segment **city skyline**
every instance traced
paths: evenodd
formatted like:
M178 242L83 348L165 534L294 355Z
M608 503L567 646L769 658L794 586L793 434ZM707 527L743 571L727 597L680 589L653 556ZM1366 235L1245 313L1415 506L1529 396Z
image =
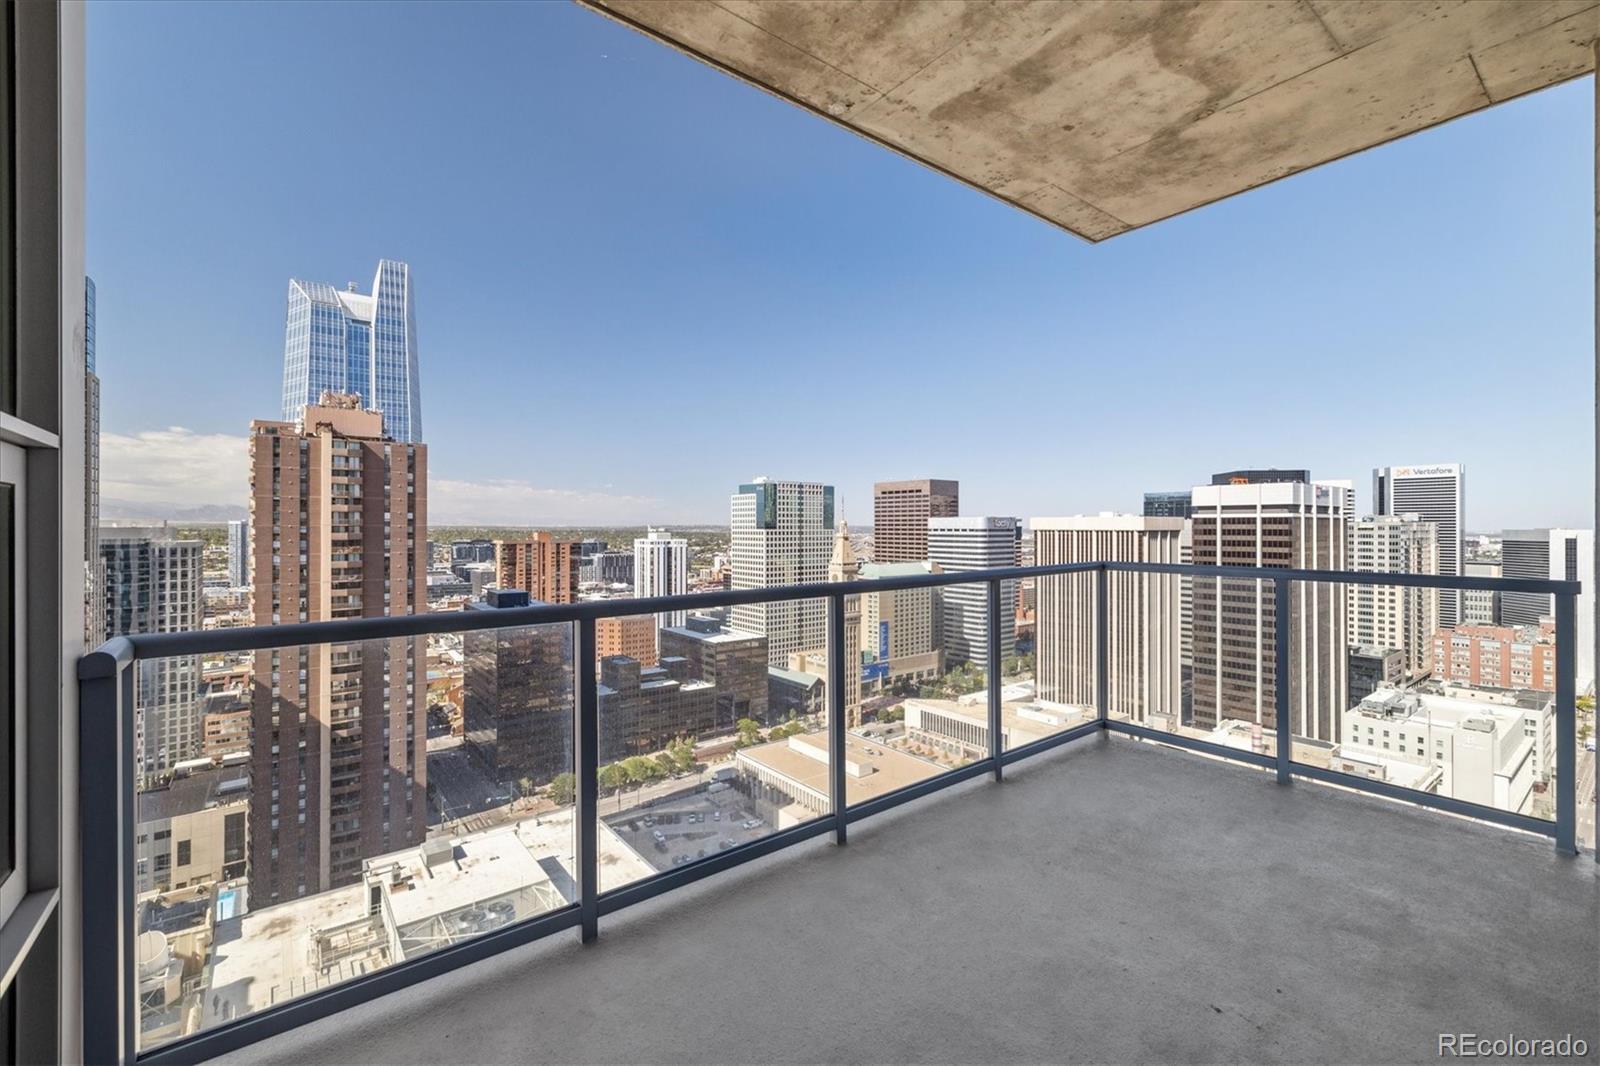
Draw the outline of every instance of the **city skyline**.
M486 34L474 9L388 20L378 8L212 10L95 4L90 17L90 218L119 217L120 227L90 226L89 268L99 283L100 373L105 385L103 499L108 518L158 516L204 506L241 509L248 421L277 413L287 279L364 280L377 256L409 261L425 296L419 333L437 524L716 524L730 486L758 472L837 485L844 517L865 526L874 481L935 475L961 480L968 514L1136 512L1143 492L1201 484L1212 469L1293 463L1361 485L1356 513L1367 513L1366 473L1398 456L1458 460L1474 470L1469 529L1589 525L1584 390L1593 328L1586 278L1589 161L1582 146L1559 135L1592 106L1581 86L1562 86L1290 179L1110 245L1091 247L583 12L546 5L494 13L511 31ZM418 169L405 174L350 161L385 148L388 129L284 122L325 100L359 98L373 68L392 61L455 75L394 86ZM767 433L766 405L718 401L757 364L864 383L831 393L804 435ZM1078 397L1067 432L1040 435L1024 464L1010 440L918 431L929 418L1017 410L1017 397L1051 391ZM1498 434L1464 433L1461 411L1496 400L1496 383L1514 359L1555 379L1526 417L1543 453L1575 460L1530 464ZM466 98L535 96L555 85L587 102L579 115L541 114L512 135ZM1377 434L1350 435L1352 414L1371 409L1398 361L1428 386ZM488 391L573 395L572 405L540 405L539 420L495 417ZM233 66L228 56L294 38L304 70ZM361 178L361 197L303 197L304 169ZM464 34L522 56L458 69L449 52ZM175 110L172 78L207 80L216 91ZM171 182L201 144L216 182ZM602 395L593 386L612 371L650 384ZM643 195L618 176L647 160L654 180ZM960 411L939 392L955 374L965 381ZM1292 403L1297 381L1315 383L1317 404ZM1250 418L1212 418L1228 402L1249 406ZM1515 256L1518 279L1481 269ZM176 315L170 292L205 291ZM151 260L158 246L183 246L185 256ZM300 33L313 16L326 32Z

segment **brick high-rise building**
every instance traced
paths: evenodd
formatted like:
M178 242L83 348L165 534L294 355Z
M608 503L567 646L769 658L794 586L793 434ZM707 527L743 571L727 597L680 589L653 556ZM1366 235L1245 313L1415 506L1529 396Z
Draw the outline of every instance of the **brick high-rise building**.
M250 898L254 908L360 880L363 859L422 842L426 827L426 657L423 637L259 650L254 655L252 714L252 799L250 811ZM299 422L257 421L251 425L251 535L254 623L260 625L415 614L426 611L426 448L386 438L379 413L361 409L355 396L327 393L320 404L307 405Z
M873 562L882 563L926 561L928 557L928 518L956 517L959 513L959 483L954 480L921 479L917 480L878 482L874 489Z
M581 541L558 541L550 532L537 532L531 539L516 541L494 541L497 584L499 589L527 591L532 598L548 604L567 604L575 601L581 578Z
M642 666L654 666L657 661L657 620L655 615L630 615L597 619L595 625L597 661L616 656L625 656L638 660Z
M1433 634L1433 676L1440 681L1459 683L1474 687L1489 687L1553 692L1555 687L1555 658L1554 623L1548 620L1537 626L1482 626L1464 625L1451 629L1441 629Z
M1232 565L1269 568L1347 570L1346 494L1337 488L1295 480L1220 483L1193 489L1192 558L1197 565ZM1275 727L1276 677L1276 601L1271 580L1192 578L1193 726L1210 729L1229 719L1259 723L1268 731ZM1290 722L1294 736L1334 742L1346 704L1348 677L1347 593L1342 585L1296 584L1291 589Z

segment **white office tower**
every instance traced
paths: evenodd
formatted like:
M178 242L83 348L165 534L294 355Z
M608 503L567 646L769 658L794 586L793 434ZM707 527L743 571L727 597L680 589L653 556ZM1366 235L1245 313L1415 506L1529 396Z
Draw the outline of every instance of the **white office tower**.
M1465 527L1464 494L1465 466L1458 463L1437 464L1378 468L1373 473L1373 514L1396 516L1413 512L1436 526L1438 546L1438 574L1464 576L1465 552L1463 542ZM1440 590L1438 626L1452 629L1460 623L1460 594L1458 590Z
M775 481L762 477L742 486L730 499L730 548L731 588L738 590L823 582L826 578L834 537L834 488L818 483ZM767 637L769 665L787 668L790 653L826 647L826 602L818 598L735 606L730 614L731 628Z
M1193 491L1193 562L1199 566L1230 565L1263 568L1347 570L1348 532L1343 493L1326 485L1281 482L1197 486ZM1211 730L1231 719L1256 723L1268 731L1274 730L1278 679L1275 583L1271 580L1195 577L1192 582L1193 726ZM1296 583L1290 586L1289 708L1291 730L1297 738L1336 742L1342 712L1346 709L1348 647L1346 587L1329 583Z
M928 548L930 561L946 572L1012 567L1016 564L1018 520L1012 517L941 517L928 519ZM944 657L947 669L968 662L988 670L988 625L987 582L942 586L939 590ZM1001 660L1014 654L1016 581L1001 583L1000 617L994 622L999 628Z
M1504 578L1569 580L1581 582L1582 588L1576 604L1576 680L1578 692L1582 692L1595 680L1595 607L1594 530L1555 528L1506 531L1502 537L1502 569ZM1501 597L1501 624L1509 626L1535 625L1554 614L1554 596L1546 594L1504 592Z
M639 598L686 594L687 590L688 558L688 544L686 539L671 536L667 531L650 527L645 538L634 539L634 595ZM661 628L683 626L688 612L660 612L657 616L657 637Z
M1182 579L1176 575L1121 572L1107 574L1108 715L1139 723L1154 721L1164 729L1179 724L1181 700ZM1038 698L1044 702L1089 708L1096 704L1096 574L1090 572L1036 578L1036 674ZM1180 518L1106 514L1091 516L1031 518L1035 565L1109 561L1179 564L1187 521Z
M202 545L198 540L177 540L162 528L103 528L100 537L100 552L106 568L105 605L107 636L177 632L201 629ZM199 691L201 664L198 655L147 659L139 662L135 706L141 776L160 773L198 754L201 740Z
M230 586L237 588L249 585L251 581L250 568L250 524L248 520L233 520L228 522L228 573Z
M1356 513L1354 480L1349 479L1317 479L1313 484L1327 487L1342 496L1344 513L1353 519Z
M1402 650L1408 681L1425 676L1431 669L1432 637L1438 626L1439 590L1382 585L1354 584L1347 586L1351 644ZM1350 570L1371 573L1438 574L1436 527L1413 512L1400 516L1368 516L1350 525Z

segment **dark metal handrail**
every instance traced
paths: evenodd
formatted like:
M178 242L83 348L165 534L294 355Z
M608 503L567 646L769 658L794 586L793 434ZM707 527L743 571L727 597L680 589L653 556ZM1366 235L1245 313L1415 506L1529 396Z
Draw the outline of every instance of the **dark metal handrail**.
M78 677L107 675L91 672L112 669L112 664L94 657L105 652L115 663L140 658L263 650L321 643L340 643L579 621L829 597L1103 571L1149 573L1206 578L1373 585L1576 596L1580 583L1570 581L1132 562L1089 562L919 574L841 582L824 582L764 588L713 591L654 597L584 601L567 604L544 604L479 612L442 612L150 634L115 637L85 658Z
M1575 611L1578 582L1132 562L1090 562L908 575L900 577L456 613L423 614L113 638L79 661L80 796L83 884L84 1053L86 1062L193 1062L207 1059L567 928L577 927L584 942L596 938L602 916L824 833L844 844L848 824L989 772L999 781L1004 766L1099 732L1118 732L1269 770L1285 785L1300 776L1553 838L1558 852L1576 854ZM574 625L574 748L577 899L568 906L298 998L141 1054L136 1047L140 1019L136 1002L134 696L133 668L138 660L551 624ZM1112 572L1273 582L1275 601L1276 677L1288 677L1292 644L1290 598L1294 583L1360 584L1545 594L1555 597L1557 794L1555 822L1294 762L1289 684L1276 684L1274 757L1108 717L1108 584ZM804 599L827 599L829 814L621 888L600 892L598 870L598 695L596 625L598 619ZM1084 573L1095 574L1096 718L1023 747L1003 750L1001 670L987 669L988 757L852 807L846 802L844 605L847 597L886 591L985 583L990 620L998 616L1004 581ZM1000 646L998 626L989 626L988 661L997 663Z

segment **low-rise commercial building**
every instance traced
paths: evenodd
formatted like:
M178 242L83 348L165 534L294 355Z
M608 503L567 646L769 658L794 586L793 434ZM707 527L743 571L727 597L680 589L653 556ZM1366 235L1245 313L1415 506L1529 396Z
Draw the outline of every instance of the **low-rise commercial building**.
M179 763L164 786L140 790L135 838L135 890L140 894L214 884L244 877L247 871L247 827L250 797L250 771L248 755L228 757L220 766L205 758Z
M661 656L676 656L688 660L690 675L717 686L715 728L731 728L740 718L749 718L767 725L779 719L769 710L768 662L769 658L767 640L762 635L726 628L715 619L691 614L682 626L664 628L659 631L658 644Z
M1555 647L1553 622L1547 621L1539 626L1461 626L1453 630L1440 629L1433 636L1433 676L1436 680L1476 686L1553 692L1555 685Z
M1553 703L1546 701L1534 708L1382 688L1344 713L1340 742L1331 763L1333 769L1508 811L1528 813L1535 785L1548 761L1540 757L1552 734Z
M1400 648L1365 646L1351 646L1348 659L1348 698L1356 704L1380 688L1400 686L1406 678L1406 655Z
M597 660L615 656L627 656L635 659L645 666L654 666L657 661L657 624L655 615L629 615L629 616L597 618L595 625Z

